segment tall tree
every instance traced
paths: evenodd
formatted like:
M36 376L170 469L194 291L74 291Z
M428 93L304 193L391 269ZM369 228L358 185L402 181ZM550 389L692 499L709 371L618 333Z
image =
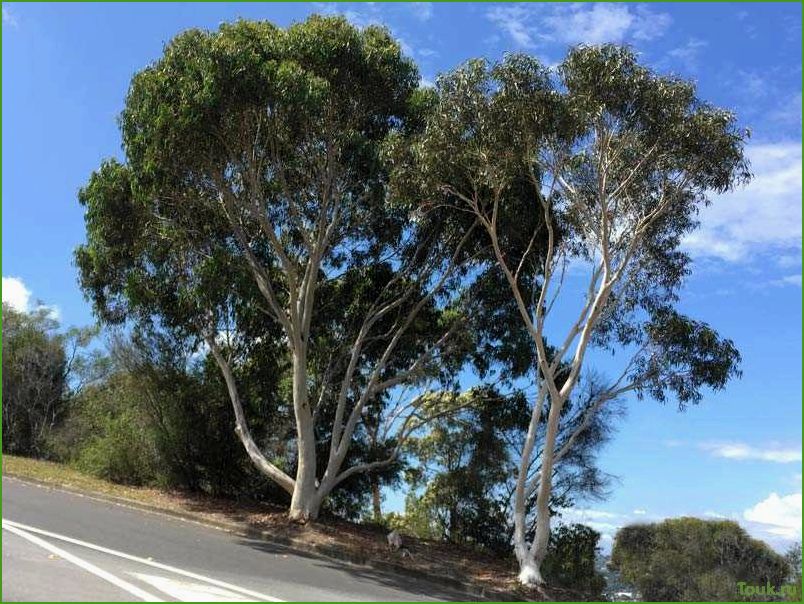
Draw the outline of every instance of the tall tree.
M681 406L701 401L703 387L721 388L738 372L739 352L707 325L683 316L675 309L680 285L689 271L689 258L680 247L682 237L696 227L697 209L709 203L708 194L727 191L750 178L743 152L745 133L737 128L733 114L698 100L691 82L659 75L640 65L631 49L612 46L574 48L553 74L531 57L513 54L496 64L473 60L441 78L436 85L437 102L409 155L408 179L414 179L424 206L447 206L476 218L489 240L493 262L502 274L536 353L535 392L529 427L520 459L514 507L514 546L524 584L542 583L541 567L550 538L550 503L555 465L563 463L575 439L558 443L561 413L578 384L593 348L615 352L622 365L620 375L598 392L588 411L588 421L607 402L630 391L662 401L673 395ZM535 493L537 498L535 537L527 539L527 500ZM537 473L528 472L537 450L543 451ZM578 284L575 274L587 272L586 284ZM547 418L544 433L538 431L544 414ZM547 333L558 345L547 343Z
M204 341L224 377L235 413L236 431L254 465L291 495L290 517L302 521L315 518L325 497L340 483L358 473L389 466L409 433L442 410L430 408L428 397L413 397L386 421L393 445L387 458L344 467L353 437L364 421L369 406L394 387L448 376L461 314L452 307L468 260L472 228L444 229L445 213L428 212L410 221L410 208L402 199L392 203L386 196L387 167L381 153L390 134L404 135L417 127L421 95L416 69L385 30L374 26L359 31L343 19L314 17L283 30L267 22L238 22L211 32L192 30L179 35L166 48L162 58L133 77L121 120L126 162L106 161L78 196L86 208L87 242L76 251L82 283L102 320L149 322ZM295 476L282 469L261 450L250 433L234 365L248 359L221 345L222 335L256 346L262 338L280 338L290 358L296 457ZM277 329L258 335L242 327L245 319L256 311L271 319ZM316 422L329 421L321 433L329 442L325 465L317 461Z

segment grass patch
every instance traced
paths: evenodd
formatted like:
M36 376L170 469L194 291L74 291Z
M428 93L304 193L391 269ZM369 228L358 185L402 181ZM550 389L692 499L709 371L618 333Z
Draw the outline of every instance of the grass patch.
M177 510L181 508L170 494L153 488L135 487L118 484L87 475L64 464L10 455L2 454L2 474L8 476L32 479L54 486L123 498L145 504L155 505L167 509L173 509Z

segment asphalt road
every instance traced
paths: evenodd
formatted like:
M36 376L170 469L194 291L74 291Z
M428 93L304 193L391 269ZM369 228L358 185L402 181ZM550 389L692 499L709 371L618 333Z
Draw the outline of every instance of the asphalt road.
M295 555L281 547L167 516L145 512L4 477L2 481L2 601L418 601L467 600L467 596L429 582L320 558Z

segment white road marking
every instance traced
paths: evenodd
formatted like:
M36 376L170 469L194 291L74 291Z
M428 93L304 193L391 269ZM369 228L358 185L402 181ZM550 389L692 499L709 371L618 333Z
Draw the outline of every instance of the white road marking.
M2 519L3 527L14 527L32 533L38 534L111 555L163 570L193 579L201 581L263 601L276 602L284 602L284 600L270 596L226 582L157 562L94 544L8 520Z
M137 573L130 573L131 575L182 602L254 602L258 600L246 597L233 591L210 585L194 582L184 581L162 576Z
M4 519L2 522L2 528L27 540L34 544L39 546L89 572L144 601L149 602L164 602L164 600L129 583L96 566L33 535L29 534L17 526L13 526Z

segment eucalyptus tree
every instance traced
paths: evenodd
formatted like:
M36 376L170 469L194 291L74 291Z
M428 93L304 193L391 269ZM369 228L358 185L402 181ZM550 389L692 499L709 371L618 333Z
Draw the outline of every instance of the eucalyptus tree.
M290 517L302 521L315 518L325 497L346 478L392 464L404 439L429 419L444 412L427 396L411 398L385 419L390 447L388 457L344 467L350 445L372 406L398 387L435 378L446 380L463 343L459 336L460 312L454 305L470 258L473 229L439 211L419 213L412 222L409 204L387 198L388 169L382 152L390 135L405 137L416 128L426 95L418 89L418 72L386 30L374 26L358 30L343 19L314 17L283 30L267 22L240 21L211 32L190 29L169 42L161 59L134 75L120 120L126 162L106 161L78 196L86 209L87 243L76 251L83 287L103 320L150 322L203 342L224 376L236 417L236 431L254 465L291 495ZM234 365L247 363L262 341L274 337L284 345L290 362L289 394L295 428L296 472L264 454L250 433ZM261 312L274 326L261 334L242 328L245 318ZM326 435L329 451L323 469L316 459L316 434ZM318 434L315 422L329 422Z
M558 443L561 413L588 367L594 349L612 352L620 363L620 373L597 392L576 432L580 436L598 409L627 392L661 401L673 396L681 406L701 401L703 387L721 389L738 371L740 355L731 341L721 338L710 326L680 314L676 308L681 284L690 270L690 260L681 247L682 237L697 227L696 214L713 193L723 193L750 179L743 149L746 133L738 129L734 115L697 99L694 85L679 78L659 75L640 65L631 49L610 46L574 48L554 73L529 56L511 54L497 64L472 60L438 80L436 87L437 102L409 154L408 178L416 178L423 206L451 207L458 214L476 217L490 245L492 261L501 273L536 353L535 388L528 431L521 453L513 508L515 553L520 565L520 581L529 585L543 582L540 568L548 547L554 467L565 462L575 438ZM536 494L536 534L528 540L527 500ZM538 471L529 472L536 450L543 450ZM524 189L529 203L521 203ZM538 430L545 415L545 431Z

